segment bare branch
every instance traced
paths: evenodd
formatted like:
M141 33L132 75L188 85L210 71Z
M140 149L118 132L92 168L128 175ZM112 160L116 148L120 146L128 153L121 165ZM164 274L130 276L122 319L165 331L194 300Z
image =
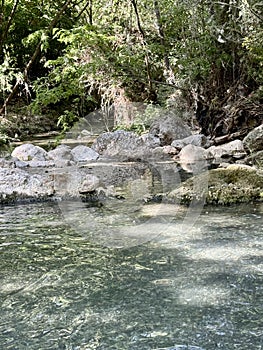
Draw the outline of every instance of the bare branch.
M82 9L79 13L77 17L75 18L77 21L88 8L88 10L89 24L92 25L92 0L88 0L84 7Z

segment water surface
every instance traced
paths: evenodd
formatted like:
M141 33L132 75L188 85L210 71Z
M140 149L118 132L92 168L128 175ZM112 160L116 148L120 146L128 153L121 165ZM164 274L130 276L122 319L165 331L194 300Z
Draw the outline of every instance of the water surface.
M73 225L67 221L59 205L52 203L43 203L4 207L0 207L0 298L1 302L0 319L0 349L27 350L53 349L126 350L155 350L159 349L192 350L213 350L217 349L232 350L263 350L263 294L262 223L263 209L262 204L230 207L205 208L192 229L178 230L180 219L184 214L184 209L179 209L174 213L173 208L168 204L158 208L157 204L145 205L138 211L125 209L125 200L100 207L87 207L86 213L83 207L70 204L67 210L74 209L76 223L81 220L81 230L75 230ZM108 246L102 239L102 229L108 228L108 234L117 226L119 236L123 231L129 241L131 227L142 230L148 227L153 231L155 223L160 231L139 244L121 249ZM95 227L91 218L98 218Z

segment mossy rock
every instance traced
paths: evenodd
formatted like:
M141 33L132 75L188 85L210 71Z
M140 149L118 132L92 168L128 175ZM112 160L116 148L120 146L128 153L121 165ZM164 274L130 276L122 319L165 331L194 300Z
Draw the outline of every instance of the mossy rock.
M187 204L188 205L193 202L198 202L202 201L206 204L213 204L228 205L238 203L244 203L254 201L263 201L263 172L254 168L244 165L231 165L224 169L214 169L195 176L189 179L167 195L167 199L170 201L179 201L183 204Z
M246 158L246 163L248 164L252 164L256 166L258 168L262 170L263 170L263 150L252 154Z

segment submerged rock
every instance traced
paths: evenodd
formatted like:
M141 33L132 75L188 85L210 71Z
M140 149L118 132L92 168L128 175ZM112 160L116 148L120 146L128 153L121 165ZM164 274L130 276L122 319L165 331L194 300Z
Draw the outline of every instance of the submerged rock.
M254 200L263 200L263 172L249 166L243 165L236 165L232 164L226 168L215 169L202 173L187 180L179 187L174 190L167 195L167 199L171 201L179 200L184 204L190 204L191 202L202 201L206 204L216 204L227 205L236 203L247 202Z

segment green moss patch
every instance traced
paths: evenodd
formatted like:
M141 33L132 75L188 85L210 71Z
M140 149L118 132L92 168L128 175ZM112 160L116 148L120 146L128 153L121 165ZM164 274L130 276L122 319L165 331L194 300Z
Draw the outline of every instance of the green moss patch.
M180 186L167 195L167 199L171 201L175 200L188 205L193 201L204 201L205 204L213 204L228 205L236 203L242 203L254 201L263 201L262 193L263 191L263 172L248 166L238 165L231 165L225 169L214 169L204 173L200 174L189 179Z

